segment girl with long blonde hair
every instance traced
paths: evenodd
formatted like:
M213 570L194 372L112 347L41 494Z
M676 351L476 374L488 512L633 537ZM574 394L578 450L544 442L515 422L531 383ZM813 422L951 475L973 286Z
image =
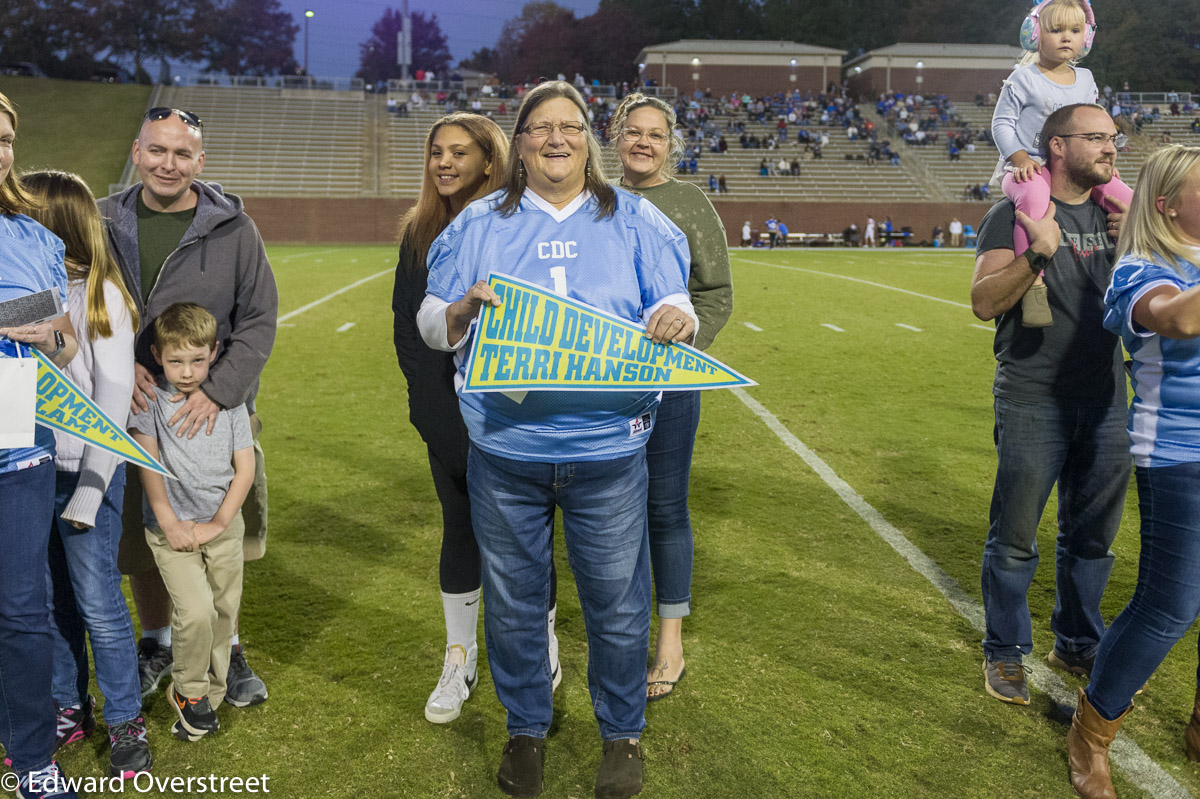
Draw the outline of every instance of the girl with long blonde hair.
M103 449L83 445L79 439L56 432L55 524L50 537L49 560L53 594L55 647L53 691L58 713L58 746L78 741L95 729L94 703L89 693L88 639L92 649L98 687L105 696L104 715L110 738L110 768L113 775L127 775L150 770L152 759L141 714L141 695L134 630L122 590L117 558L125 480L124 464ZM134 339L140 315L112 256L94 195L79 175L58 171L41 171L22 175L21 184L39 203L31 215L63 240L68 281L68 310L79 345L76 357L63 370L118 425L126 420L134 383Z

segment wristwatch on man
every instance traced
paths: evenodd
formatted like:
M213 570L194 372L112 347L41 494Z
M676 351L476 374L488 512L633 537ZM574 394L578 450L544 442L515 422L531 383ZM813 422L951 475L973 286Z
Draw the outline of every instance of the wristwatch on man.
M1030 247L1024 254L1024 255L1032 272L1036 275L1041 274L1044 269L1051 263L1053 257L1035 251Z

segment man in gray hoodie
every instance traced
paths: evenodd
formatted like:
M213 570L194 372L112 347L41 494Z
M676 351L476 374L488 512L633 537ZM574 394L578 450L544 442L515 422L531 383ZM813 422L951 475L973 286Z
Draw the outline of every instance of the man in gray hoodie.
M204 164L202 123L193 113L165 107L149 109L132 148L132 161L139 173L140 183L100 201L111 245L130 294L136 299L142 322L136 342L134 410L145 409L162 372L150 352L155 318L175 302L194 302L208 309L218 319L218 357L201 387L186 398L178 396L179 408L169 424L190 437L211 433L218 411L245 403L253 415L259 377L274 343L279 302L275 282L258 229L243 211L240 197L224 194L220 186L197 180ZM130 576L131 590L144 633L138 647L143 697L153 692L171 668L169 597L145 540L141 517L141 489L135 478L130 478L126 491L119 565ZM256 442L256 480L243 512L246 517L245 554L248 560L262 556L266 545L266 484L261 449ZM226 701L239 707L266 700L267 688L247 665L235 630ZM259 427L256 414L251 418L256 437Z

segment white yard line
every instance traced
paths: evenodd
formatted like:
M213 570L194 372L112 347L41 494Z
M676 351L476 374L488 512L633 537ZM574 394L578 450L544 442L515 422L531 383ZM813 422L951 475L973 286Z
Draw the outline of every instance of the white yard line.
M295 259L330 254L338 251L339 247L314 251L305 251L273 259L277 262L287 262Z
M321 298L277 318L277 325L282 323L321 304L343 293L377 278L387 274L393 274L395 270L390 268L354 282Z
M909 325L901 323L895 323L895 326L906 329L916 332L923 332L922 329Z
M968 326L989 332L995 332L995 329L996 328L978 324L972 323Z
M336 332L340 333L345 332L349 330L356 325L352 322L348 322L337 328Z
M748 328L753 331L758 332L763 332L763 329L752 323L748 322L742 323Z
M822 326L836 332L845 332L845 330L835 325L828 323L822 323L821 327Z
M738 256L737 261L775 268L846 280L879 288L898 292L970 310L971 305L928 295L888 285L840 274L825 272L798 267L788 266L748 259Z
M960 585L871 506L827 464L784 426L773 414L741 388L733 388L732 393L767 425L783 443L810 466L819 477L887 543L944 596L953 608L979 632L985 632L983 607L964 591ZM1111 759L1139 789L1154 797L1190 799L1191 794L1155 762L1123 732L1118 736L1111 750ZM1074 707L1075 695L1055 673L1039 659L1030 658L1025 661L1032 671L1030 683L1060 705ZM973 679L982 680L982 674L977 670Z

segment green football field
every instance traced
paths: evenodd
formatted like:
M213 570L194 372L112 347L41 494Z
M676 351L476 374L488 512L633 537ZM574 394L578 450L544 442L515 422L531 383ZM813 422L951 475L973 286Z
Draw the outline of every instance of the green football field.
M1053 601L1053 499L1041 531L1042 567L1029 595L1035 624L1034 691L1029 707L1005 706L982 688L979 572L993 474L991 326L977 322L967 305L973 257L963 251L734 251L735 313L710 353L760 384L747 390L706 391L692 474L691 505L696 544L693 615L683 625L688 673L671 699L648 706L645 735L646 797L1069 797L1063 704L1083 683L1044 671ZM287 797L501 797L494 778L506 729L481 646L481 682L458 720L442 727L425 722L421 709L440 672L444 638L437 574L441 519L422 443L407 421L407 398L390 339L393 247L269 247L281 295L279 335L258 396L270 482L271 532L267 557L247 566L241 632L251 663L269 684L270 700L260 707L221 710L222 732L193 745L169 737L173 713L161 694L147 706L155 776L267 776L272 794ZM1200 796L1200 770L1183 755L1182 736L1195 688L1196 639L1194 630L1154 676L1127 724L1115 779L1121 796ZM601 749L586 685L586 638L560 537L558 626L564 671L546 756L546 797L590 797ZM1136 498L1132 489L1103 611L1110 621L1129 599L1137 574ZM107 741L99 734L62 755L68 775L101 776L107 768Z

